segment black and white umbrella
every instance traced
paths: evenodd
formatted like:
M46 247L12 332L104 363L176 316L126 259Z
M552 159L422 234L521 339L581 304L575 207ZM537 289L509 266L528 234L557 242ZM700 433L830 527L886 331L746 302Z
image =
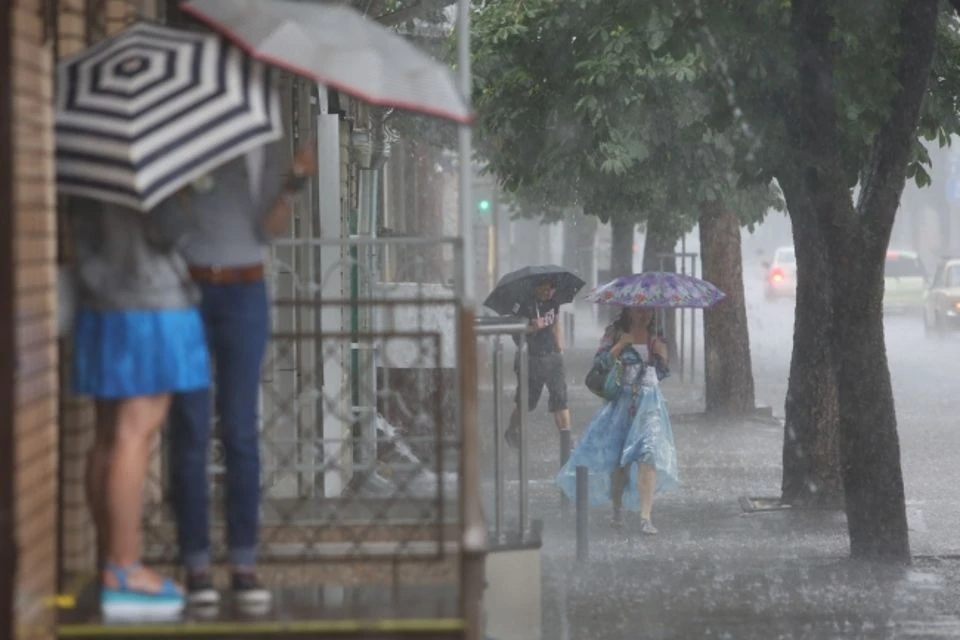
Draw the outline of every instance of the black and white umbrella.
M147 212L176 191L234 158L283 136L279 96L273 77L274 71L216 35L175 30L148 23L137 23L123 32L59 63L57 71L56 132L57 183L61 192L114 202Z

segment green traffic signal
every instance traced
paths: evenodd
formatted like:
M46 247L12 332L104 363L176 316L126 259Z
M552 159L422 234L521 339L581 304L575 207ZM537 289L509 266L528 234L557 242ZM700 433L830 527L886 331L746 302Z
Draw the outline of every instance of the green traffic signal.
M479 201L478 205L478 209L482 212L486 212L490 210L491 204L489 200L484 199Z

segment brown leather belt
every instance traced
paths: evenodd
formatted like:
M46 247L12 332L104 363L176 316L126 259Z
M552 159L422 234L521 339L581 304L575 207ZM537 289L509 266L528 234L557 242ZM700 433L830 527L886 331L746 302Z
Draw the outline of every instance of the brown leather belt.
M234 267L209 267L189 266L189 273L194 281L210 284L245 284L258 282L264 280L264 268L262 264Z

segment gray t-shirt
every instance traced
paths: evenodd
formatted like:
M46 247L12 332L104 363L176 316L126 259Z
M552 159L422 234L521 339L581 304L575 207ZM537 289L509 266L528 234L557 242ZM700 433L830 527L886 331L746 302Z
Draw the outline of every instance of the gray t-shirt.
M264 146L260 179L250 181L246 156L241 156L222 166L210 174L210 183L205 190L191 186L161 203L155 212L165 225L174 225L167 231L168 235L179 236L178 249L190 265L205 267L237 267L261 263L264 258L264 246L270 241L261 224L282 192L286 173L289 169L291 158L286 142L280 141Z
M199 304L199 292L191 280L182 257L175 250L175 238L165 234L163 225L157 224L159 218L117 205L79 198L71 202L71 222L76 258L74 272L79 307L97 310L127 310L185 308Z

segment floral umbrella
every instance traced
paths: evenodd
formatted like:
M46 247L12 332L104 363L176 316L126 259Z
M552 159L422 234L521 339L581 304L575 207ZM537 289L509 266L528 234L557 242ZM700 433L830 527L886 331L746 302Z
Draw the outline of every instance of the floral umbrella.
M692 276L667 272L646 272L619 277L610 282L595 288L586 295L585 299L595 303L626 307L651 308L709 308L726 297L724 293L710 283Z

